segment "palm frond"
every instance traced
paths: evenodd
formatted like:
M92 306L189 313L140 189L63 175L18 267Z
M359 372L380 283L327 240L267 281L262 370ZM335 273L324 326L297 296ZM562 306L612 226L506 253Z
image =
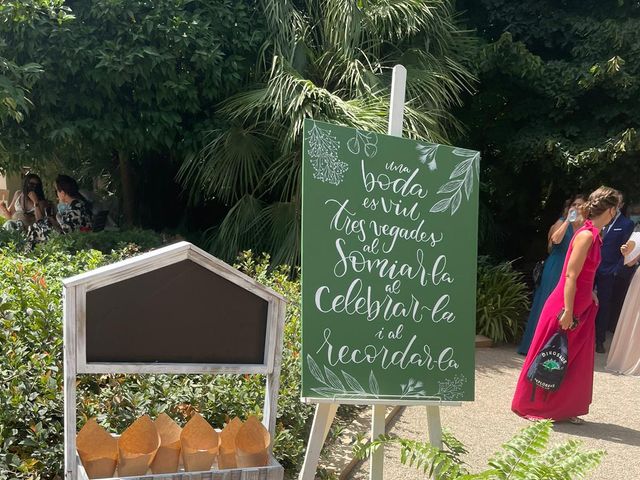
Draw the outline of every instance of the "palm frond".
M258 216L263 207L263 203L252 195L243 195L230 210L217 230L210 243L212 252L217 256L229 262L234 260L240 251L244 250L256 243L256 239L255 232L249 228Z
M448 2L437 0L370 0L365 3L363 10L370 34L374 37L392 42L402 41L425 31L446 31L448 27L446 20L451 15Z
M262 191L279 196L279 201L289 201L299 194L301 183L301 159L299 150L294 152L286 153L275 159L266 171L258 187Z
M382 79L380 75L382 71L382 66L367 55L364 51L358 50L356 55L350 55L343 50L327 51L318 61L318 66L321 70L326 83L332 85L334 93L346 95L350 98L369 95L373 95L382 88Z
M277 202L269 205L263 209L251 224L251 228L256 236L260 238L266 251L271 252L273 265L299 265L300 239L300 220L299 216L300 208L299 201Z
M468 74L465 68L450 58L440 59L426 52L410 51L403 55L401 62L407 66L407 98L415 99L426 107L448 109L462 105L462 98L461 93L464 91L472 93L474 78Z
M270 45L273 47L273 54L292 60L295 53L297 42L304 37L308 27L303 14L297 9L294 0L261 0L262 11L268 28L271 33Z
M321 11L323 22L323 26L322 30L324 42L329 49L335 49L350 50L358 48L362 41L362 23L363 15L355 1L335 0L324 0L321 3Z
M401 62L410 70L405 111L405 136L446 144L449 134L461 132L461 127L448 110L460 104L461 91L470 90L474 79L457 59L465 54L457 49L457 40L465 38L457 24L451 0L258 0L269 31L269 37L259 52L264 68L257 70L256 83L250 88L224 101L217 112L233 127L227 132L212 132L210 141L200 154L189 158L180 170L179 179L191 192L192 196L217 197L234 206L219 228L214 247L232 252L251 238L286 262L296 264L299 256L299 212L301 137L305 117L385 134L388 127L390 73L392 65ZM267 203L276 201L265 208L257 199Z
M223 202L232 203L247 193L253 193L263 173L268 160L269 148L267 140L262 132L253 128L241 127L236 125L224 131L215 131L210 133L211 139L198 155L189 156L185 160L178 173L178 180L192 192L207 197L219 197Z
M449 136L444 126L450 124L450 131L460 132L462 128L453 115L447 111L434 109L430 110L424 110L414 104L414 102L408 102L405 106L405 115L404 122L405 134L410 138L414 138L425 139L431 142L436 143L445 144L449 143Z

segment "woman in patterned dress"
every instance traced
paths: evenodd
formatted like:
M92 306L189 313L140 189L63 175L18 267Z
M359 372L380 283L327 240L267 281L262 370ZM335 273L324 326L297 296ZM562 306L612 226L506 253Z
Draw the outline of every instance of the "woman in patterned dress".
M46 242L53 231L65 234L77 231L92 231L92 220L91 211L85 198L80 194L77 182L72 178L66 175L58 175L55 181L56 194L59 201L57 208L57 213L54 218L36 214L37 220L29 229L27 235L28 248L33 248L36 244Z

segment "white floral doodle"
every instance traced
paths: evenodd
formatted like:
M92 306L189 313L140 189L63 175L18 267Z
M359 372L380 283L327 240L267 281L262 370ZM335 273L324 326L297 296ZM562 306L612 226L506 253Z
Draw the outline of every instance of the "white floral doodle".
M347 147L349 151L355 155L359 155L362 150L368 158L373 158L377 153L377 149L378 137L376 133L357 130L355 136L347 142Z
M456 400L462 398L463 394L463 386L466 381L466 377L463 375L456 375L451 379L447 379L441 382L438 382L439 388L437 395L442 400L450 401L451 400Z
M308 152L314 172L313 177L323 182L338 185L343 181L345 172L348 170L348 165L338 159L338 151L341 143L332 135L330 130L321 128L315 124L308 132L307 139L309 148Z
M428 168L433 171L437 169L436 157L439 145L437 144L418 144L416 148L420 153L419 157L419 161L424 164L427 164Z
M430 212L435 213L443 212L450 208L451 210L451 216L455 214L459 208L463 197L463 189L468 201L473 190L474 177L479 177L479 166L480 156L479 152L459 148L455 148L452 152L454 155L464 158L454 169L449 177L449 181L440 187L437 193L442 194L450 194L452 195L438 201L431 207Z

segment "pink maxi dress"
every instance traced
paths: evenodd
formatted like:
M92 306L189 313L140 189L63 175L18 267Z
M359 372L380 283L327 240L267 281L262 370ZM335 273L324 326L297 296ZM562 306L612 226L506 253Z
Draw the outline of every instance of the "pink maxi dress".
M551 419L559 421L573 417L587 414L592 400L594 363L595 329L595 319L598 308L592 297L595 274L600 262L601 239L598 230L590 221L586 221L584 226L578 230L571 241L565 260L560 280L543 307L535 333L518 381L512 404L512 410L518 415L533 419ZM593 241L582 269L577 279L577 286L574 304L574 315L578 317L579 323L575 330L567 330L568 342L568 362L566 374L559 389L546 395L536 394L532 402L532 385L527 378L528 369L536 356L553 334L559 330L558 316L564 306L564 292L567 264L572 252L575 236L585 230L590 231L593 236Z

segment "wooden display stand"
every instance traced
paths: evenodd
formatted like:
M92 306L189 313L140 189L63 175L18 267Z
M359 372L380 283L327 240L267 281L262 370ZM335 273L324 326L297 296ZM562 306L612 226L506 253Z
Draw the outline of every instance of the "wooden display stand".
M284 297L187 242L176 244L64 280L64 404L65 480L87 479L76 451L76 382L78 374L265 374L266 384L263 423L274 439L286 304ZM282 466L271 456L270 464L264 467L201 472L188 472L127 478L198 480L234 479L281 480L284 474Z
M139 476L133 477L114 477L108 480L191 480L282 480L284 473L283 467L272 456L269 465L261 467L238 469L212 470L204 472L185 472L181 471L177 473ZM78 480L90 480L81 464L79 457L77 457L78 469Z

